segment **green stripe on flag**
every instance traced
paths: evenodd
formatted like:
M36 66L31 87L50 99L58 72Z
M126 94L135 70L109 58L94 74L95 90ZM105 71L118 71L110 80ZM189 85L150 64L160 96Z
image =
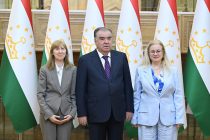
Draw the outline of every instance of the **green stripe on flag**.
M125 129L127 134L129 138L138 138L138 129L133 127L131 123L129 122L125 122L124 126L124 130Z
M4 50L2 58L2 61L0 71L0 78L1 76L0 85L0 94L2 97L4 106L7 113L17 133L21 133L28 129L29 129L37 125L35 118L28 102L17 79L13 70L8 59L6 51Z
M187 99L187 100L194 115L201 129L206 136L210 136L210 108L209 110L210 104L210 95L203 81L195 64L191 55L190 51L188 51L186 64L185 65L184 78L185 92Z

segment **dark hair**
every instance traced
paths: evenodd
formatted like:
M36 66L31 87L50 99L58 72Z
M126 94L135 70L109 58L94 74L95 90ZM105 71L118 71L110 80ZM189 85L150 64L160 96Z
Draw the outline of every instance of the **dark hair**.
M97 36L97 32L101 30L104 31L110 31L108 32L112 33L112 30L108 28L104 27L99 27L95 29L94 32L94 38L98 37Z

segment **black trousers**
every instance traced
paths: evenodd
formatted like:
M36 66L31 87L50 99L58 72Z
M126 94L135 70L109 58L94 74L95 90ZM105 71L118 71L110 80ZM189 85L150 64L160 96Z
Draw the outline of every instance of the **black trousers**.
M108 121L100 123L90 123L88 124L89 130L89 140L123 140L123 133L124 121L120 121L120 122L115 120L113 114L111 113L110 119Z

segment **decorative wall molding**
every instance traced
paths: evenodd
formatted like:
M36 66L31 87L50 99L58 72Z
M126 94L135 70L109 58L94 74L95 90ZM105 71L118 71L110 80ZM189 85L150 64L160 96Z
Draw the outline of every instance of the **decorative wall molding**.
M49 14L49 10L32 10L33 22L33 26L35 42L35 46L37 51L42 51L44 46L45 37L47 26ZM80 47L83 29L85 17L85 11L83 10L71 10L70 13L70 19L72 38L73 50L74 52L78 52L80 51ZM190 35L192 25L193 17L193 13L189 12L180 12L178 13L179 23L179 27L181 43L181 49L182 53L186 53L188 49L188 43ZM158 13L156 12L140 12L141 21L141 26L143 42L144 47L149 41L153 39L155 31L156 26L156 22ZM10 12L10 10L0 10L0 49L1 51L4 47L4 43L7 29ZM105 19L106 25L107 27L112 29L113 31L113 36L115 39L116 35L116 32L118 24L119 16L120 12L118 11L105 11ZM115 41L114 40L113 45L114 46L115 45Z

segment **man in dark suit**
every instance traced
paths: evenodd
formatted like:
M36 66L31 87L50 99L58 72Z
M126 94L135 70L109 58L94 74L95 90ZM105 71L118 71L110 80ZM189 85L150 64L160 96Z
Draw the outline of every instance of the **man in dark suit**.
M130 120L134 111L133 106L133 91L131 81L129 68L126 56L124 53L112 50L112 31L104 27L98 27L94 32L95 43L97 48L93 51L79 58L76 85L76 99L78 118L80 124L84 126L88 124L90 140L123 140L123 128L125 120Z

